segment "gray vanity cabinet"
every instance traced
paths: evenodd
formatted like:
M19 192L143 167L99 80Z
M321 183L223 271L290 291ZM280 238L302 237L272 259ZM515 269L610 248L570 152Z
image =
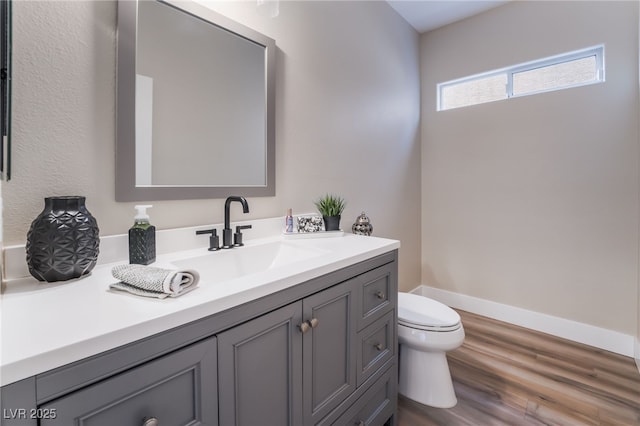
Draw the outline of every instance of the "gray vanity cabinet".
M397 402L397 251L392 251L337 270L218 313L2 387L1 391L2 411L0 426L187 426L343 426L350 425L371 426L394 425Z

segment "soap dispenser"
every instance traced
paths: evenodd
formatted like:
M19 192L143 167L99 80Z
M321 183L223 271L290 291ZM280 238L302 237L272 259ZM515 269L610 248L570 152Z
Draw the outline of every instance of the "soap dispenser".
M155 240L155 227L150 224L148 215L145 209L153 207L150 205L135 205L137 212L134 219L134 224L129 230L129 263L147 265L155 262L156 255Z
M285 218L285 232L288 233L292 233L293 231L293 221L292 210L290 207L287 211L287 214Z

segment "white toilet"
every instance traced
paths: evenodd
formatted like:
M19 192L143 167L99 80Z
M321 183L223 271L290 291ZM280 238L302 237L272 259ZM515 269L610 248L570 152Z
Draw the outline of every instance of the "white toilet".
M439 302L416 294L398 293L398 340L400 347L399 384L399 393L420 403L434 407L447 408L455 406L457 402L445 353L462 345L465 335L460 316L451 308Z

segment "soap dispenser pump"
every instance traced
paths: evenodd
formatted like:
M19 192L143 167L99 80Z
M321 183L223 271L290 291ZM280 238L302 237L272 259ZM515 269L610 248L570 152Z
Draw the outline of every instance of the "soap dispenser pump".
M147 265L155 262L156 255L155 240L155 227L150 224L148 215L145 209L153 207L150 205L135 205L137 212L134 219L134 224L129 230L129 263Z

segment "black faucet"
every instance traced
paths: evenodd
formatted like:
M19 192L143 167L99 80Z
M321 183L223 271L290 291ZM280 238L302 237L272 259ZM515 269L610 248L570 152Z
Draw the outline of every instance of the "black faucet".
M231 196L226 199L225 204L224 226L223 233L223 243L221 248L228 249L234 247L232 239L233 232L230 226L230 203L236 201L241 203L243 208L243 213L249 213L249 207L247 202L245 198L240 196Z

